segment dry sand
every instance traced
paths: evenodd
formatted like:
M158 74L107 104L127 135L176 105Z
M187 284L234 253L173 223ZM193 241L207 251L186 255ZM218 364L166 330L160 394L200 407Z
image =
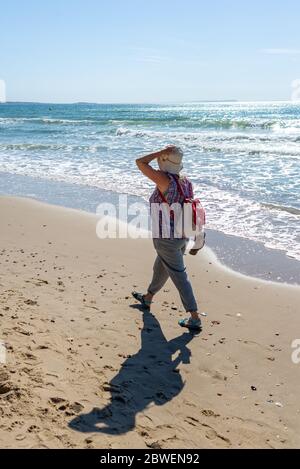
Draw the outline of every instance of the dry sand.
M94 216L77 211L50 206L26 199L0 197L1 230L0 263L0 337L7 346L7 364L0 367L0 446L6 448L69 448L80 447L103 448L169 448L296 447L300 445L300 365L293 364L291 357L293 340L300 337L300 288L266 282L237 275L223 268L211 258L206 249L198 257L186 256L189 272L202 310L208 314L203 319L204 330L198 337L177 326L177 320L184 316L177 292L170 282L158 296L150 313L139 311L130 295L131 289L143 290L149 282L154 256L151 240L99 240L95 234L96 221Z

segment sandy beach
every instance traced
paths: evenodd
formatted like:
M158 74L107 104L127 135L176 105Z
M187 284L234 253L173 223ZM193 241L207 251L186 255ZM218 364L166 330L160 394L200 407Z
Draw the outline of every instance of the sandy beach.
M209 448L294 448L300 445L300 366L292 362L292 341L300 337L300 287L278 284L239 275L219 265L205 248L196 258L185 256L189 272L202 311L208 315L203 318L203 332L196 337L177 326L177 321L184 315L177 292L170 281L157 297L150 313L141 311L129 294L134 288L142 292L147 286L151 275L154 251L150 240L99 240L96 235L96 218L93 214L47 205L30 199L0 197L1 232L0 265L0 338L6 345L8 361L0 366L0 448Z

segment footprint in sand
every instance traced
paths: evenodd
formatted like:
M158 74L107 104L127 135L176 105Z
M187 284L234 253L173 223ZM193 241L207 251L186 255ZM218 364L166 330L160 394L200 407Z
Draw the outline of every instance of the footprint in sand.
M206 416L207 417L220 417L220 415L215 413L215 412L209 409L205 409L201 411L202 415Z
M2 399L6 399L10 400L21 396L21 391L19 387L10 381L10 378L8 374L9 373L3 372L1 373L0 374L0 398Z
M23 302L27 305L33 306L37 306L38 305L37 301L29 299L27 300L26 300Z
M39 427L35 425L30 425L32 426L28 427L27 432L31 433L35 433L39 432L40 428Z
M153 441L155 442L149 443L146 442L147 447L148 447L152 449L162 449L162 448L161 444L157 441Z
M32 332L29 331L22 328L23 327L16 326L12 328L14 331L23 335L29 336L32 335Z
M69 416L75 415L83 411L84 407L80 402L77 402L71 403L67 400L63 398L59 397L53 397L49 399L49 400L52 405L54 405L55 409L62 412L66 412L64 413Z

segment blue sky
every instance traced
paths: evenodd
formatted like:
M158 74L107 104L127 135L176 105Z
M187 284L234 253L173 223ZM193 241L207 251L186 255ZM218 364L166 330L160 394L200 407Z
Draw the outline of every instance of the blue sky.
M58 102L90 101L95 102L156 102L230 99L249 100L289 100L291 95L291 81L300 78L300 2L296 0L253 0L247 3L236 0L147 0L53 0L45 2L40 0L0 0L1 25L0 32L0 78L6 81L7 100Z

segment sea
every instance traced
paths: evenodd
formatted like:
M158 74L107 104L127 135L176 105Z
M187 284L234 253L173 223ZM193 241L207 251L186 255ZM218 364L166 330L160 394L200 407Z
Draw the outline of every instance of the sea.
M28 182L19 193L30 196L35 193L34 183L46 186L55 180L56 187L74 188L73 196L80 200L80 187L107 190L144 199L148 198L153 189L153 183L140 174L135 164L136 157L161 149L167 145L174 144L180 146L184 153L184 172L194 184L195 192L205 206L207 215L207 227L225 234L260 242L267 248L284 251L286 256L300 260L300 102L197 102L158 104L102 104L80 103L73 104L17 103L0 103L0 166L1 182L17 176ZM8 193L7 185L0 186L0 193Z

